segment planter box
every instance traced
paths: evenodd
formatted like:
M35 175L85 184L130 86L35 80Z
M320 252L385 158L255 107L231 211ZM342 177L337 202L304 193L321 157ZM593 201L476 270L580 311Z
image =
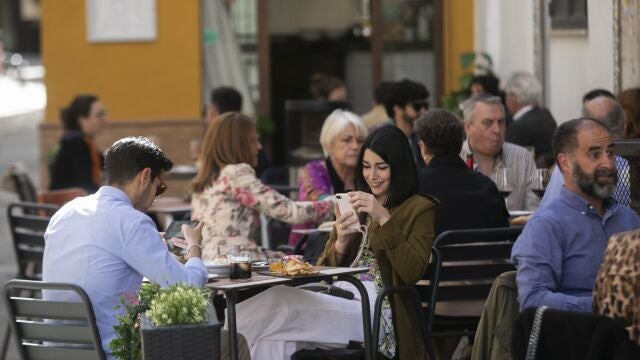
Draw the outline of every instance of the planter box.
M208 323L210 324L188 325L182 325L158 327L141 327L142 349L143 359L164 360L177 360L181 359L196 360L204 359L211 360L215 360L219 359L220 353L220 332L221 324L217 323Z

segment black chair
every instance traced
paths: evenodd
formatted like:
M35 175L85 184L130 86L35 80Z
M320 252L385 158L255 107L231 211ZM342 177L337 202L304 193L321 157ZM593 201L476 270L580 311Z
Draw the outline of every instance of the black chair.
M9 175L20 201L27 202L37 202L37 193L36 189L28 175L23 169L21 165L12 165L10 169Z
M3 287L6 307L12 329L15 335L18 351L20 358L25 360L88 359L105 359L100 337L90 300L84 290L77 285L23 280L10 280ZM25 291L33 292L45 290L67 291L74 292L82 302L71 302L49 301L31 297L22 297L14 295Z
M13 244L16 260L18 264L18 272L16 277L20 279L33 280L41 280L42 259L44 251L44 233L48 225L52 215L60 208L56 205L31 203L24 202L22 203L13 203L9 205L7 213Z
M24 203L13 203L9 205L7 213L12 239L15 257L18 267L16 278L30 280L41 280L42 262L44 250L44 233L49 223L51 216L57 211L58 207L54 205L41 204L22 202ZM11 334L11 327L7 324L2 344L1 359L5 358L8 348L9 341Z
M382 312L383 299L390 295L399 294L412 298L415 305L415 312L419 317L419 322L420 330L423 335L424 345L430 360L435 360L435 353L431 339L431 335L434 312L434 307L438 286L438 280L442 263L440 252L433 247L430 263L421 280L415 285L388 287L383 288L377 295L374 312L373 335L373 344L378 344L379 339L380 319ZM319 350L302 350L297 352L292 356L292 360L317 359L365 359L363 348L355 348L353 349Z
M378 294L375 305L373 332L374 330L373 338L374 344L377 344L379 339L380 317L384 298L389 295L394 294L402 294L413 297L416 307L415 311L423 321L419 321L420 330L423 335L424 344L428 354L429 360L435 360L436 358L431 336L434 314L434 312L442 263L442 257L438 249L432 247L432 253L430 263L428 268L421 280L415 286L402 286L385 288Z
M507 228L456 230L447 231L440 234L434 242L434 248L437 248L442 256L442 267L439 279L433 324L433 329L431 333L432 337L459 336L468 336L473 339L484 304L494 281L502 273L516 270L510 261L511 250L514 242L522 231L522 227L511 227Z

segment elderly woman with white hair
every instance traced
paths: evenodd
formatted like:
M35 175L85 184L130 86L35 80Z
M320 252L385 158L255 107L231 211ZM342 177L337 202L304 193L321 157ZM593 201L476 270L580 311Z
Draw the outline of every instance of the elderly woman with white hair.
M361 145L369 132L359 116L351 112L338 109L330 114L323 123L320 136L320 141L325 158L308 163L300 173L298 199L300 201L318 201L337 193L342 193L354 189L355 169ZM295 225L292 229L305 229L317 227L318 223L306 223L308 224ZM292 233L289 239L289 245L295 245L300 238L298 234Z

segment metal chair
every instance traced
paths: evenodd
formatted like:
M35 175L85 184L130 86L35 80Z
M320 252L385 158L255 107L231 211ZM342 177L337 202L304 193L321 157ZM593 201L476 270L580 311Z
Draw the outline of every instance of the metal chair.
M54 205L40 204L23 202L10 204L8 208L7 213L15 256L18 267L16 278L30 280L41 280L42 261L44 250L44 233L54 212L59 208ZM11 334L11 327L7 323L2 344L1 359L5 358Z
M100 337L90 300L84 290L77 285L23 280L10 280L3 287L7 311L9 315L10 324L15 335L19 355L22 360L91 359L105 359ZM31 297L24 297L16 296L21 290L36 291L49 290L74 292L80 299L80 303L71 302L49 301Z
M412 297L416 306L415 311L423 321L419 321L420 329L429 360L435 360L436 358L431 336L435 305L437 296L438 285L442 263L442 257L438 249L432 247L432 253L429 266L422 278L415 286L402 286L385 288L378 294L375 305L373 332L374 330L373 338L374 344L377 344L379 339L380 319L384 297L393 294L401 294Z
M442 267L439 278L432 335L434 337L457 336L469 336L473 339L484 304L494 281L502 273L516 270L509 260L513 244L521 232L523 227L510 227L508 228L452 230L441 233L436 239L433 246L440 251L442 258Z
M46 204L28 203L25 202L21 203L13 203L9 205L7 213L18 269L17 278L31 280L41 280L42 259L44 251L44 233L48 225L52 215L60 208L56 205Z

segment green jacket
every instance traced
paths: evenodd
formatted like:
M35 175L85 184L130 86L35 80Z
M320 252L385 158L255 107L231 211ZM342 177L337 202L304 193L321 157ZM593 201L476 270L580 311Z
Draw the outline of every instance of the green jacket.
M437 200L420 195L413 195L398 206L390 209L391 219L381 227L375 220L371 222L368 229L370 247L376 257L383 281L385 287L415 284L425 271L429 263L434 235L434 219ZM415 331L420 328L417 317L413 310L414 306L411 300L397 294L391 301L392 311L399 353L399 359L426 359L427 357L420 331ZM335 227L327 242L323 253L318 260L318 265L337 266L349 266L355 257L360 243L359 234L355 234L341 263L337 263L334 244L337 239Z

